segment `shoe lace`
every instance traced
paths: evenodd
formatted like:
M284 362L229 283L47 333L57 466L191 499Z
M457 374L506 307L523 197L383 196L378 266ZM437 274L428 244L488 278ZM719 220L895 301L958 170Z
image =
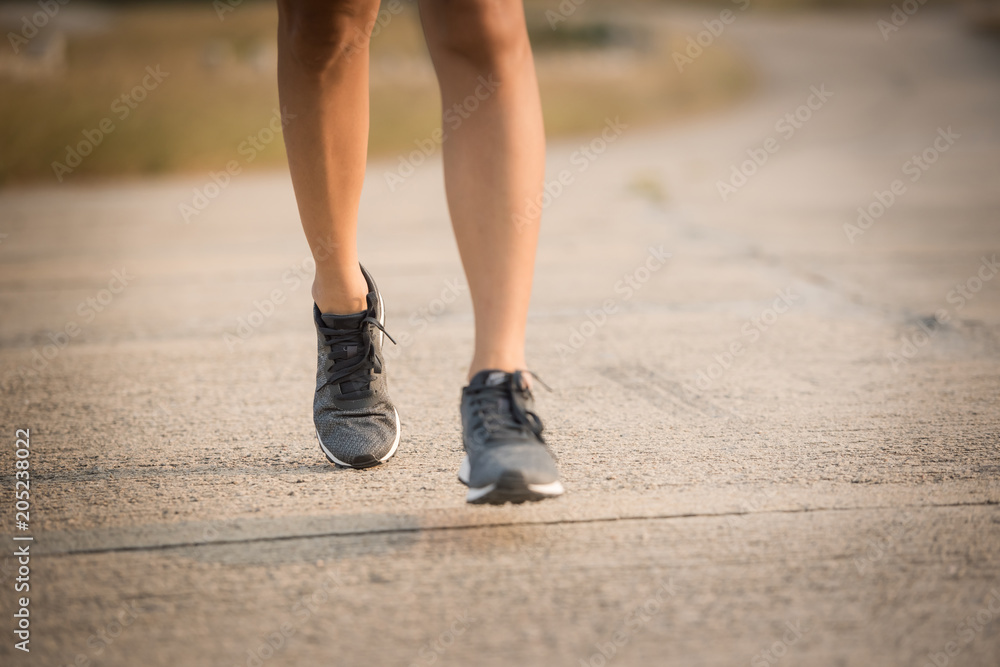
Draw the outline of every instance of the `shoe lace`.
M527 407L527 402L532 396L530 389L524 382L524 373L529 373L544 386L548 388L534 373L519 370L510 374L504 382L494 385L484 385L468 388L473 415L480 421L488 436L508 431L522 432L527 428L540 442L545 443L542 434L544 427L539 416Z
M372 372L381 373L383 366L382 358L374 346L372 339L373 332L367 324L381 331L394 345L396 342L374 315L371 309L356 329L332 329L320 323L318 330L324 337L324 343L329 348L327 359L330 363L325 370L327 378L322 386L351 382L359 384L361 388L346 393L354 394L368 389L373 379ZM364 347L360 354L352 354L352 348Z

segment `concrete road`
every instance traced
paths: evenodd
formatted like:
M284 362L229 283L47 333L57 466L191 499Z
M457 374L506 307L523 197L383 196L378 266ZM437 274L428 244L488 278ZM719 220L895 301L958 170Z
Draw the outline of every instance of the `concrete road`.
M530 330L531 364L555 391L540 395L540 408L565 477L565 497L533 506L467 507L455 475L461 456L457 402L472 342L470 307L448 222L436 157L391 191L385 177L399 162L372 164L363 201L362 254L387 296L388 330L402 343L388 357L405 435L396 458L375 470L335 470L319 454L310 423L314 346L308 287L310 269L287 175L240 174L186 224L178 210L207 180L181 179L100 187L68 186L0 192L0 284L4 502L3 665L753 665L1000 665L1000 283L994 258L1000 249L1000 47L927 6L884 40L874 14L738 15L722 36L760 71L760 94L727 112L664 130L624 128L550 147L549 178L565 182L546 208ZM14 649L17 564L11 535L30 535L30 655ZM31 530L16 531L12 509L16 428L30 428ZM694 33L707 14L668 14L663 19Z

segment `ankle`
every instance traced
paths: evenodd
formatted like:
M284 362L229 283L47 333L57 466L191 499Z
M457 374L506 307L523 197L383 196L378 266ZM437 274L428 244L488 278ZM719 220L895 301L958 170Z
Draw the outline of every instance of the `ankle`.
M523 355L511 355L495 354L491 355L476 356L470 365L467 380L471 380L476 374L484 370L500 370L508 373L512 373L517 370L526 370L527 366Z
M367 309L367 301L368 285L359 267L355 266L355 270L342 273L317 272L312 288L312 296L317 306L322 313L343 315L356 313Z

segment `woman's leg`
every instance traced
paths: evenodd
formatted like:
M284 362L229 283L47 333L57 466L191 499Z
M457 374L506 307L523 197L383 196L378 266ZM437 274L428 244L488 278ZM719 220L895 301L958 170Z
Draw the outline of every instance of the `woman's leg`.
M524 342L539 227L538 199L542 193L544 174L544 134L538 90L521 0L419 0L423 25L441 88L446 138L443 147L447 196L453 225L472 297L476 324L475 351L461 405L465 458L459 468L458 478L468 487L468 503L495 503L535 501L558 496L564 492L553 456L544 443L542 422L536 413L527 378L519 371L525 368Z
M303 227L316 263L313 317L318 335L316 389L313 402L314 422L319 443L328 460L338 465L360 468L380 464L394 454L400 441L400 421L388 393L381 348L382 340L383 305L373 280L369 281L360 269L356 247L357 216L365 169L368 130L368 38L379 7L378 0L279 0L279 93L283 110L291 117L284 130L291 174Z
M359 268L356 245L357 216L365 169L369 123L368 66L368 36L379 7L379 0L279 0L278 79L281 108L292 118L283 130L290 170L303 227L317 266L312 295L322 313L354 314L366 308L367 284Z
M528 206L539 199L543 188L545 140L537 83L521 0L419 0L422 23L441 89L445 138L443 153L448 206L473 301L476 328L475 351L468 377L483 369L513 370L525 368L524 340L539 226L538 206Z

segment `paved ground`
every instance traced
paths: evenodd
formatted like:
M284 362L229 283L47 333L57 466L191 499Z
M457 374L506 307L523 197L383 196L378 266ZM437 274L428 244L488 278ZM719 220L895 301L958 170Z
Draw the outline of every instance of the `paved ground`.
M761 94L733 111L665 131L627 129L593 162L573 158L578 143L551 146L550 175L569 170L573 182L547 208L530 333L533 366L554 389L540 403L569 489L565 498L531 507L468 508L455 476L459 458L457 399L471 345L470 310L446 216L437 161L423 167L393 193L384 184L391 163L372 165L363 207L362 254L386 293L390 331L405 343L392 353L392 386L406 431L396 459L373 471L336 471L321 458L309 425L313 350L306 256L286 175L241 175L187 226L177 212L202 180L1 192L0 365L6 438L30 426L32 455L31 655L17 653L8 627L0 651L4 665L647 665L996 665L1000 660L1000 281L982 261L1000 251L1000 90L999 45L968 35L953 17L925 8L885 42L874 24L880 16L741 16L725 33L761 70ZM851 242L843 226L900 178L894 204ZM765 145L774 153L723 203L716 183ZM777 121L808 101L812 85L832 93L791 135ZM906 162L933 146L940 129L953 137L925 172ZM3 561L3 609L13 610L14 558ZM6 489L13 483L12 441L0 453ZM45 348L50 334L72 324L66 346ZM646 264L652 246L673 254L664 265ZM124 290L104 293L116 270L126 275ZM699 14L672 17L697 29Z

